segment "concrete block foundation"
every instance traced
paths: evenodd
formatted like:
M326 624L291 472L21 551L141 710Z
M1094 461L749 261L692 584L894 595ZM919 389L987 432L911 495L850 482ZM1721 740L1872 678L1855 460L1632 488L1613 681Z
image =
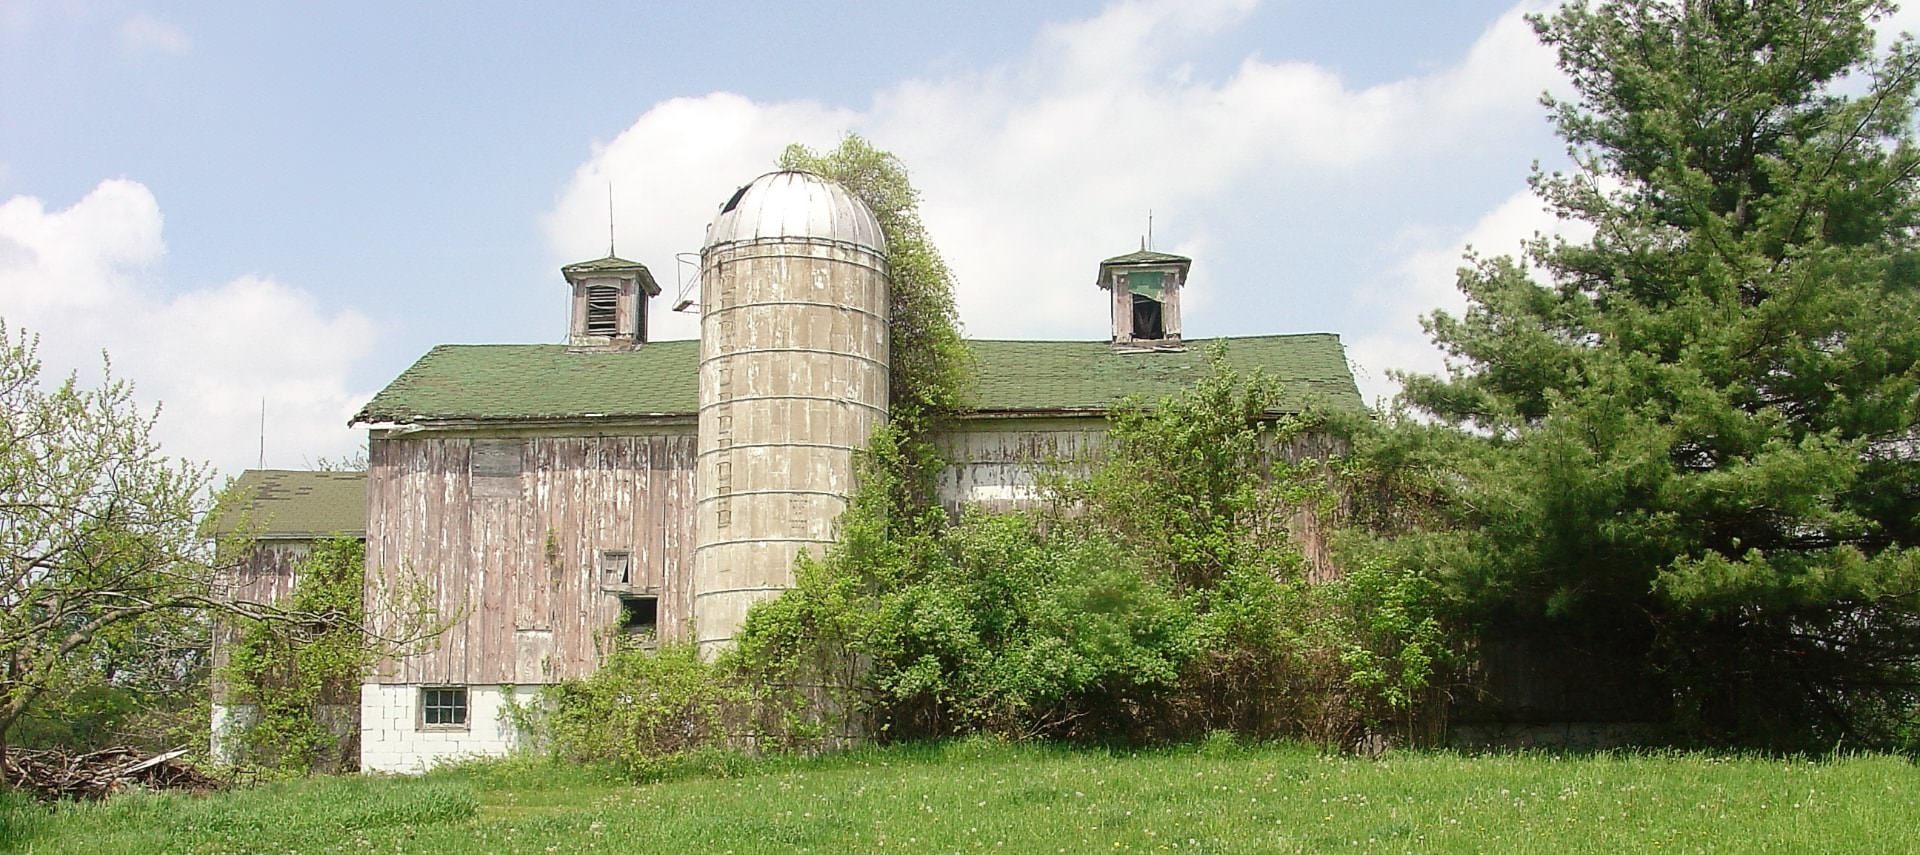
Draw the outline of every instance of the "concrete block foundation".
M425 688L449 688L443 684L364 684L361 693L361 771L369 772L416 774L446 762L481 757L505 756L524 743L524 737L503 714L509 698L522 705L537 702L538 686L468 685L467 691L467 715L464 727L423 724L421 710Z

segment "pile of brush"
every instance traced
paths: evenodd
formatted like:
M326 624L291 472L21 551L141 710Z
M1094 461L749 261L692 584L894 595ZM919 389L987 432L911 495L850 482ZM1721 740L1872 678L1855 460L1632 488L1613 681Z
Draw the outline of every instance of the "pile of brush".
M76 754L53 750L12 750L0 755L0 785L11 786L48 799L98 799L130 788L171 789L205 792L221 788L222 783L198 769L186 760L187 749L181 748L157 754L149 754L130 747L118 747Z

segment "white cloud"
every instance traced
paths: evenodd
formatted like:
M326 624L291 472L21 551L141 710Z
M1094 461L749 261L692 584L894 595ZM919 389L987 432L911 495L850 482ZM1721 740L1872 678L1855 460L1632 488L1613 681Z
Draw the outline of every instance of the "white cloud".
M111 355L115 374L134 383L137 398L147 405L163 401L157 434L167 454L212 463L229 475L257 463L261 400L267 408L266 462L270 466L294 467L321 456L341 457L359 445L360 435L345 423L368 392L346 388L348 372L372 348L373 324L355 311L327 311L309 293L262 276L243 276L212 288L166 290L158 273L165 254L160 207L149 189L135 181L110 179L68 208L49 211L41 200L18 195L0 204L0 313L12 330L26 329L40 337L40 354L50 379L77 371L83 383L98 382L101 351Z
M1119 2L1092 18L1046 28L1024 59L1002 67L895 84L878 91L866 109L836 109L808 101L761 103L725 92L658 103L581 165L544 220L557 263L600 255L607 178L618 184L622 253L649 263L663 282L675 276L659 269L676 252L697 251L704 225L733 188L767 169L787 141L831 144L842 130L858 131L903 158L924 195L923 216L962 282L959 305L970 335L1099 338L1107 333L1092 281L1094 260L1130 249L1149 207L1181 225L1187 242L1207 244L1216 230L1248 213L1251 198L1284 181L1363 172L1413 152L1458 144L1503 119L1538 120L1537 94L1557 79L1550 52L1538 45L1521 15L1538 5L1529 0L1498 18L1457 65L1426 75L1358 88L1320 65L1247 57L1224 80L1195 80L1181 55L1237 22L1252 5L1244 0L1203 2ZM658 338L693 336L695 321L684 315L655 327Z
M1591 237L1592 229L1588 223L1558 219L1531 190L1522 190L1486 213L1463 233L1411 238L1393 266L1389 288L1362 295L1368 302L1390 310L1379 315L1389 320L1378 328L1348 340L1350 360L1354 363L1363 397L1370 403L1391 400L1399 391L1398 384L1386 375L1390 369L1427 374L1443 373L1446 367L1442 353L1432 344L1419 324L1419 317L1439 309L1457 317L1466 309L1465 297L1455 286L1468 249L1483 257L1522 256L1522 243L1538 235L1559 236L1578 243Z
M182 55L191 50L191 41L185 32L178 26L144 13L138 13L123 21L116 31L117 42L124 51L134 55L151 54Z

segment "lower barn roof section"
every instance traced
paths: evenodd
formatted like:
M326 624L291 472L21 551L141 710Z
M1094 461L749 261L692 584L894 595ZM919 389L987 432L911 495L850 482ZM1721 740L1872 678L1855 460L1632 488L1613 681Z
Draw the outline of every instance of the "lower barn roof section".
M559 345L443 345L434 348L380 392L353 418L356 423L410 424L445 421L504 421L692 415L698 408L697 340L651 342L630 352L581 352ZM1151 401L1173 393L1206 375L1211 344L1224 340L1229 364L1241 371L1261 370L1283 384L1282 412L1296 412L1314 405L1358 411L1363 405L1337 335L1329 333L1194 339L1178 350L1117 350L1105 341L969 340L978 368L972 410L981 414L1101 412L1132 395Z
M232 483L205 532L213 536L243 535L261 539L312 539L336 536L364 537L367 519L365 472L352 471L261 470L246 469Z

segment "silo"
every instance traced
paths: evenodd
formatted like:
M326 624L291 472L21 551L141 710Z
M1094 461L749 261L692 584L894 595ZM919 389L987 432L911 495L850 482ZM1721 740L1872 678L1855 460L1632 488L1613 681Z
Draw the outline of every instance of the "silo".
M844 187L815 174L785 170L761 176L729 198L710 227L701 255L697 526L693 581L695 634L702 653L710 655L734 639L749 607L792 586L795 557L804 550L822 553L854 486L854 454L886 420L889 390L888 285L884 235L868 207Z

